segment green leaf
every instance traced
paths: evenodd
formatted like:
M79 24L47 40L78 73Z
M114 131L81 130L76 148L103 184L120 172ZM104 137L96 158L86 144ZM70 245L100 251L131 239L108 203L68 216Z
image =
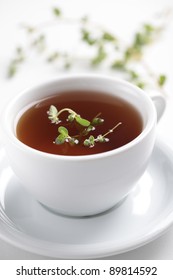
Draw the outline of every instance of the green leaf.
M71 68L72 67L72 63L71 62L66 60L64 64L64 69L66 69L66 70Z
M8 78L10 78L14 77L17 71L17 65L15 63L11 63L8 68L7 74Z
M90 124L91 123L87 120L83 118L82 118L78 115L74 117L76 118L75 119L77 122L78 123L83 126L86 127L88 127Z
M49 114L54 115L52 116L57 115L58 111L56 107L53 105L51 105L49 109Z
M89 147L90 145L90 143L89 139L85 139L84 144L83 142L84 146L85 146Z
M85 139L84 144L83 142L84 146L93 147L95 143L95 139L93 135L92 135L88 138L90 139Z
M59 8L55 7L53 9L53 14L57 17L61 16L61 10Z
M165 84L166 80L166 76L164 75L160 75L158 79L158 83L160 87L161 85L161 87Z
M155 31L155 27L150 24L144 24L143 28L144 26L144 28L147 33L151 33L151 32Z
M94 65L98 65L104 61L102 60L105 60L107 56L107 54L103 46L101 46L103 45L99 46L97 53L97 55L93 58L91 62L93 66Z
M47 62L51 63L52 62L56 61L58 59L59 55L59 53L57 52L55 52L50 55L49 56L47 59Z
M128 72L132 81L135 80L137 80L139 77L138 73L133 70L128 70Z
M58 128L58 132L63 136L66 138L68 135L68 131L65 127L61 126Z
M92 38L91 34L88 30L84 29L81 29L82 39L82 40L88 44L89 45L93 45L98 41L96 39Z
M55 140L55 144L59 145L64 143L66 139L67 138L63 136L65 135L60 134Z
M142 50L141 46L136 45L128 48L127 48L125 52L124 53L124 59L127 64L127 61L131 59L135 60L139 60L141 58L142 54Z
M108 32L104 32L102 38L107 41L111 41L110 42L116 41L116 40L115 36Z
M136 84L139 88L144 89L145 87L145 83L141 81L137 82Z
M94 144L94 141L95 139L93 135L92 134L89 138L90 143L93 144Z
M114 62L113 63L111 66L112 69L123 70L125 70L126 62L123 60L117 60Z
M134 46L136 46L140 47L147 44L148 42L149 44L149 36L147 36L147 34L140 33L136 33L135 37Z

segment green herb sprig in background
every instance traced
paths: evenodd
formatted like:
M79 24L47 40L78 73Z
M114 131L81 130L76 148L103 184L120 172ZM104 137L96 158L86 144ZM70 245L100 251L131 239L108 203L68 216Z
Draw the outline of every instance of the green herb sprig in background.
M167 79L166 75L162 73L158 74L153 74L153 73L148 65L146 67L145 56L145 49L153 45L152 44L159 37L164 30L165 26L164 24L158 26L153 24L147 23L142 24L134 34L130 44L124 44L126 43L111 31L106 29L102 26L93 22L87 15L77 19L64 17L65 16L59 7L53 7L51 12L53 19L49 22L43 22L35 26L24 24L22 26L28 38L28 45L24 46L18 46L15 51L7 70L7 76L10 78L15 76L19 70L21 65L26 61L29 56L29 52L35 50L37 55L41 56L46 63L58 66L59 64L59 69L62 67L67 70L74 66L77 61L82 61L84 58L88 63L89 67L98 71L101 66L104 65L105 69L123 74L126 79L132 82L142 89L150 85L149 81L152 76L155 87L163 90L165 84ZM65 25L77 24L77 30L79 33L81 47L83 44L93 51L91 56L87 56L83 58L77 56L78 54L70 52L64 52L59 49L52 50L49 46L45 31L59 25L60 23L67 24ZM137 70L140 64L145 75ZM63 40L63 36L67 34L62 34L61 38L57 37L57 40ZM148 78L144 78L144 76L148 76ZM56 38L56 31L55 33L55 40Z

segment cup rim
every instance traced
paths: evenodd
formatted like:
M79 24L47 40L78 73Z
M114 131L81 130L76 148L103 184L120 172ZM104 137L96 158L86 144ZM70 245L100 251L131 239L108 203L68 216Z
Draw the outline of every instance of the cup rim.
M92 74L78 74L76 75L67 75L45 81L28 88L23 91L10 101L6 109L4 114L2 123L3 129L5 133L11 141L13 143L18 147L26 152L31 153L38 156L45 157L51 159L55 159L73 161L84 161L98 159L106 158L112 156L125 152L139 143L146 137L156 123L157 117L155 107L151 99L148 94L138 87L127 81L120 78L116 78L104 75ZM153 115L150 114L150 119L142 131L138 136L128 143L122 146L115 149L100 153L87 155L63 155L53 154L41 151L31 147L24 143L19 140L15 135L10 128L10 126L7 122L8 116L10 110L17 101L19 99L30 91L35 90L41 89L42 87L51 85L60 81L79 79L105 79L109 81L115 82L127 87L144 96L150 108L153 112Z

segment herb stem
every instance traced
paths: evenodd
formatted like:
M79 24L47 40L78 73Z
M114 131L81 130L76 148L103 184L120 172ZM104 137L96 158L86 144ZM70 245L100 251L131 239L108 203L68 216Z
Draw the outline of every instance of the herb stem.
M82 17L81 19L69 17L62 16L64 17L57 17L56 20L52 20L41 22L37 24L31 26L32 30L32 32L31 33L36 31L40 31L41 29L50 28L54 26L59 26L59 22L60 23L64 24L69 25L73 24L81 26L86 26L92 28L97 29L101 31L105 31L105 30L104 26L102 26L98 23L94 21L88 20L85 21L87 22L82 21ZM20 26L24 28L28 29L28 25L24 23L21 23Z
M78 115L76 112L71 109L67 108L64 108L62 109L58 112L57 117L62 113L66 111L70 113L70 114L74 114L75 116Z
M111 129L106 133L102 136L104 137L113 132L116 128L122 124L122 122L117 123L112 129Z

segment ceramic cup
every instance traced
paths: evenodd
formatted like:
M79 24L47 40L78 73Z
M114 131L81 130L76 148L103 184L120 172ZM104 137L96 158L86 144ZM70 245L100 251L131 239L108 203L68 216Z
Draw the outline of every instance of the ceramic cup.
M159 119L163 113L165 105L164 99L160 96L155 96L154 103L148 94L129 83L121 80L103 76L83 75L77 76L65 77L43 83L27 90L15 98L7 107L4 113L3 122L4 145L9 159L10 164L14 172L21 182L23 187L32 194L34 198L47 207L58 213L74 216L86 216L100 213L112 207L122 200L133 188L146 169L149 160L152 152L155 140L157 118ZM93 155L81 156L67 156L55 155L38 151L24 144L17 139L15 130L16 124L16 118L20 111L24 110L28 105L36 101L60 92L70 90L79 90L103 92L107 92L112 95L121 97L137 108L141 115L143 122L143 128L141 134L129 143L117 149L102 153Z

